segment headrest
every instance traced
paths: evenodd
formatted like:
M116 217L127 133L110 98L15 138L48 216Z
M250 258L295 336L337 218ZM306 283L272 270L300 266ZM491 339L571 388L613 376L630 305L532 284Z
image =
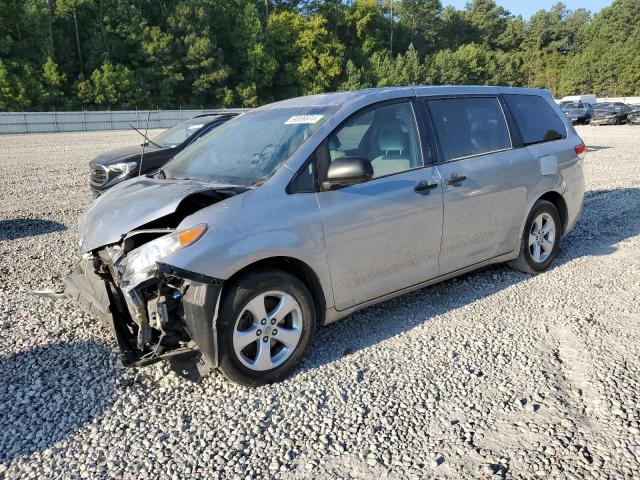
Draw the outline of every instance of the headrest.
M402 130L398 124L386 124L381 127L378 138L378 145L380 150L384 152L393 151L403 151L404 149Z

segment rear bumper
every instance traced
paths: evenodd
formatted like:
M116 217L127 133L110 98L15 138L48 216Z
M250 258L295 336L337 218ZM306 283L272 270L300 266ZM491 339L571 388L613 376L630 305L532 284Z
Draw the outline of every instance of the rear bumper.
M129 312L124 299L126 295L109 277L97 273L93 258L84 258L65 280L65 293L110 329L120 351L120 359L123 367L140 367L167 359L177 373L196 380L207 371L218 366L218 359L216 319L218 303L222 288L222 281L164 264L158 264L157 285L180 283L181 295L168 295L164 292L158 292L157 308L164 314L161 331L155 331L153 338L158 342L141 347L138 341L138 329ZM155 313L148 308L149 303L143 302L149 318Z

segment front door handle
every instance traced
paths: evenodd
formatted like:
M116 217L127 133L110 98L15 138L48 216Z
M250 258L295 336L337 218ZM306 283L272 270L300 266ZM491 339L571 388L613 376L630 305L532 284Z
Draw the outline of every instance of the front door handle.
M428 193L429 191L438 187L438 183L434 182L431 182L427 180L421 180L415 185L414 190L415 192L420 193Z
M450 177L445 180L446 185L456 185L466 180L467 178L466 176L460 175L455 173Z

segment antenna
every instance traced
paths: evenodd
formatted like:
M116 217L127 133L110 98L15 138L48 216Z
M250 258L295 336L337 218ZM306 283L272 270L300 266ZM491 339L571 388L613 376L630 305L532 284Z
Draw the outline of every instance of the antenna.
M150 139L142 132L130 123L128 123L129 126L138 133L148 142L154 145L158 148L162 148L161 146L152 140Z
M148 142L143 142L142 149L142 151L140 159L140 163L139 167L138 176L140 176L142 171L143 160L145 151L145 147L147 143ZM147 136L150 117L150 115L151 111L148 111L147 119L144 137L145 139L149 138Z

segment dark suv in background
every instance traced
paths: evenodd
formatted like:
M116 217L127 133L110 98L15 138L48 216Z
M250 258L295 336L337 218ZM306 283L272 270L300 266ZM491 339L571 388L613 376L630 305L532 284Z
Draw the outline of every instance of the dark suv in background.
M152 172L158 169L179 152L213 129L238 115L238 112L227 112L220 114L210 114L200 115L188 120L184 121L165 131L153 140L145 138L143 144L114 150L98 155L90 161L90 187L95 197L124 180L146 173Z
M627 122L628 114L631 110L629 106L621 102L601 102L596 104L593 116L590 121L590 125L619 125Z
M577 102L564 102L560 104L560 106L564 114L568 117L572 124L588 124L593 115L593 107L588 103L579 101Z
M627 116L627 124L630 125L640 125L640 105L631 105L629 106L630 110Z

